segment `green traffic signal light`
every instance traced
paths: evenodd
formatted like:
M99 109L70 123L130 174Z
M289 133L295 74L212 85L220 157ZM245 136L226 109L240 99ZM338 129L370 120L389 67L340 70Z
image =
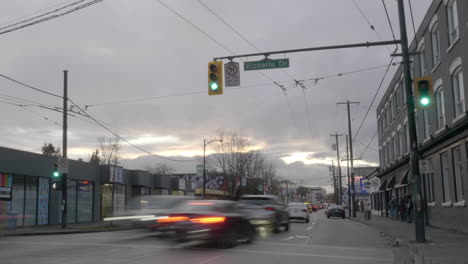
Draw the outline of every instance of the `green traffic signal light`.
M60 175L61 174L57 171L54 171L53 173L53 177L59 177Z
M216 90L218 89L218 84L216 82L212 82L210 85L211 90L215 91Z
M421 105L424 106L428 106L430 103L430 99L426 97L422 97L420 100Z

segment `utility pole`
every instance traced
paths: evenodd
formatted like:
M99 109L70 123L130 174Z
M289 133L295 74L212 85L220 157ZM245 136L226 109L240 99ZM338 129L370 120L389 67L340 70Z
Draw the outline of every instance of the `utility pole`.
M424 208L422 205L422 196L421 179L419 171L419 151L418 149L415 116L415 107L412 92L412 83L410 69L410 61L405 16L404 5L403 0L398 0L398 6L402 53L402 59L404 70L404 81L406 85L407 111L410 147L410 164L411 174L413 178L413 194L412 196L415 201L414 216L415 214L415 230L416 242L422 243L425 242Z
M63 129L62 156L65 160L67 157L67 134L68 106L67 107L68 99L68 71L64 70L63 96ZM61 181L62 188L62 202L61 206L62 214L62 221L61 225L63 229L67 227L67 173L62 173L62 183Z
M338 169L338 189L339 187L338 198L339 203L341 206L343 202L342 197L342 179L340 162L339 149L338 135L339 136L344 136L341 134L337 134L337 133L333 135L329 135L335 137L336 143L337 159L338 165L337 163Z
M350 191L351 187L350 182L351 184L350 178L350 174L349 157L349 142L348 135L346 135L346 152L347 170L347 180L348 186L347 190L348 198L348 213L351 218L351 193Z
M352 190L351 193L352 213L352 217L356 217L355 195L355 183L354 185L355 180L354 176L353 157L353 140L352 136L351 119L350 108L350 104L359 104L359 102L351 102L348 100L345 102L340 102L336 104L338 105L343 104L347 104L348 123L349 146L350 156L349 161L350 159L350 163L351 183Z
M332 164L331 168L332 168L333 183L334 191L334 197L335 203L339 204L338 203L338 195L337 186L336 175L335 171L334 160L331 160Z

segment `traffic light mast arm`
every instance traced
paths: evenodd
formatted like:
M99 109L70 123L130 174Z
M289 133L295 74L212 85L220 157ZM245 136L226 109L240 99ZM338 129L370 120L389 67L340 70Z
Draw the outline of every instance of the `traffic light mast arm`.
M227 59L231 60L235 58L251 57L258 56L263 56L268 57L269 55L278 54L295 53L299 52L316 51L321 50L342 49L349 48L366 47L377 46L392 45L399 44L402 42L399 40L389 40L391 41L370 42L350 44L337 45L327 46L314 47L308 48L294 49L275 51L263 52L257 53L253 53L237 55L218 57L213 58L214 61L220 60Z

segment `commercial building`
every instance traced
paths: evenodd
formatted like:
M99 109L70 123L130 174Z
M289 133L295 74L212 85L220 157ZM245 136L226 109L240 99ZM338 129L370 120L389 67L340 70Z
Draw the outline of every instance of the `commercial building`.
M69 160L69 171L67 185L67 223L98 221L107 216L120 215L128 209L140 208L145 205L151 195L188 195L193 196L195 191L195 174L154 175L142 170L127 170L119 167L100 165L79 161ZM39 154L0 147L0 228L5 228L12 225L20 226L53 225L61 223L61 212L60 207L61 191L52 188L52 174L57 158L47 156Z
M429 172L422 175L423 193L423 203L427 210L426 220L428 224L440 227L468 232L468 209L465 204L468 193L467 161L468 151L468 136L467 103L465 97L468 93L463 74L464 66L468 61L468 0L434 0L424 18L409 49L413 54L411 68L413 78L430 75L433 79L434 95L431 107L417 110L416 115L418 142L421 158L428 161ZM372 195L374 211L386 216L388 202L392 196L399 198L410 192L413 181L409 168L409 138L405 88L403 80L403 67L399 66L377 109L380 169L376 175L380 180L380 187Z

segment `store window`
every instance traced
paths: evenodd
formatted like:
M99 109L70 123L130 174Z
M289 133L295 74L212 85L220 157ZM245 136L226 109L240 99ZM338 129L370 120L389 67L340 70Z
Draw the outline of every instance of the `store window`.
M464 200L463 179L464 175L462 159L461 147L459 146L452 150L453 160L454 173L454 177L455 189L454 187L455 195L455 201L457 202L462 201Z
M28 176L26 178L25 192L25 196L24 225L27 226L31 226L36 224L36 220L37 204L38 177L34 177Z
M77 191L76 193L77 182L74 180L71 180L67 181L67 223L72 223L76 222L76 200Z
M49 223L49 202L50 186L50 182L49 178L40 177L39 179L38 194L38 201L37 210L38 208L37 217L37 224L40 225L44 225Z
M434 184L433 175L434 175L433 168L433 160L429 158L428 163L429 169L429 173L426 174L426 187L427 201L430 202L434 202L435 200L434 188Z
M78 186L77 213L77 222L88 222L93 220L93 215L94 205L93 201L94 195L94 183L87 181L78 181Z
M441 154L441 166L442 182L443 198L443 202L451 202L450 197L450 170L449 163L448 154L449 153L445 152Z

